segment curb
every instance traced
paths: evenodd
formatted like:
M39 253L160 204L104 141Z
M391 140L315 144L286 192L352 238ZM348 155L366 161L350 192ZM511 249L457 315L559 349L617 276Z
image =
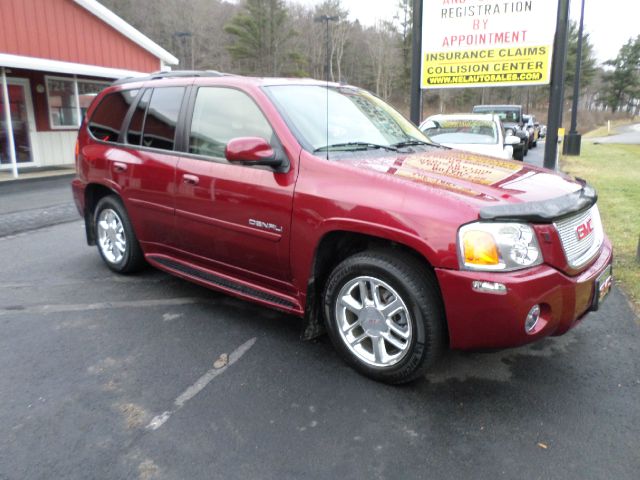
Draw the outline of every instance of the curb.
M37 176L22 178L0 181L0 190L13 186L44 182L48 181L61 180L67 179L70 180L74 178L76 174L74 173L65 173L67 172L56 175L51 175Z

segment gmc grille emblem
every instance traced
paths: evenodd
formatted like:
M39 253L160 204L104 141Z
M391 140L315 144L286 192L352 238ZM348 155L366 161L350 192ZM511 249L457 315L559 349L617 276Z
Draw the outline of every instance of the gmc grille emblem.
M585 222L577 227L576 229L577 239L580 241L587 237L587 236L593 232L593 230L592 219L590 219Z

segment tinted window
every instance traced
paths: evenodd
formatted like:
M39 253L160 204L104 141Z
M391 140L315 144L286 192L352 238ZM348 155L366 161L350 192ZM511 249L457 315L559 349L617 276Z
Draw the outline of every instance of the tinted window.
M89 130L94 137L102 141L117 142L122 123L131 105L138 94L138 90L126 90L106 95L95 110L88 125Z
M144 121L152 90L148 89L144 93L141 99L138 103L131 119L127 133L127 143L128 143L140 146Z
M189 152L197 154L223 158L226 145L231 139L239 137L261 137L270 142L273 132L271 127L257 105L244 93L237 90L225 88L203 87L198 90L194 110L189 141Z
M173 150L174 146L176 126L185 88L183 87L171 87L167 88L156 88L153 92L144 123L142 144L143 146L169 150Z

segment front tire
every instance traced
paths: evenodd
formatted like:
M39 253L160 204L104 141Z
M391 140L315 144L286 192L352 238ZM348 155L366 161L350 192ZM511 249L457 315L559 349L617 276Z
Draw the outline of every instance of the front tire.
M332 343L346 361L359 372L375 380L393 384L409 382L421 376L435 362L442 352L445 342L445 320L438 286L432 271L418 263L414 257L400 252L367 251L347 258L334 269L326 284L323 297L325 320Z
M118 273L131 273L142 269L145 265L144 256L124 206L119 198L112 194L101 199L97 204L94 215L94 223L96 243L100 254L106 265L112 270Z

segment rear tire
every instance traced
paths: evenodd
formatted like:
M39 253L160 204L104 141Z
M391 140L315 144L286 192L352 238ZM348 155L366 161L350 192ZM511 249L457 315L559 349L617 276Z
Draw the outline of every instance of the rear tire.
M141 270L146 264L143 253L134 232L125 208L120 198L110 194L100 200L95 209L93 221L97 248L105 264L112 270L118 273L130 273Z
M326 284L323 296L325 321L332 343L347 363L364 375L378 381L393 384L409 382L423 375L442 353L445 343L445 319L439 289L433 272L426 267L420 266L414 257L401 252L367 251L347 258L334 269Z

